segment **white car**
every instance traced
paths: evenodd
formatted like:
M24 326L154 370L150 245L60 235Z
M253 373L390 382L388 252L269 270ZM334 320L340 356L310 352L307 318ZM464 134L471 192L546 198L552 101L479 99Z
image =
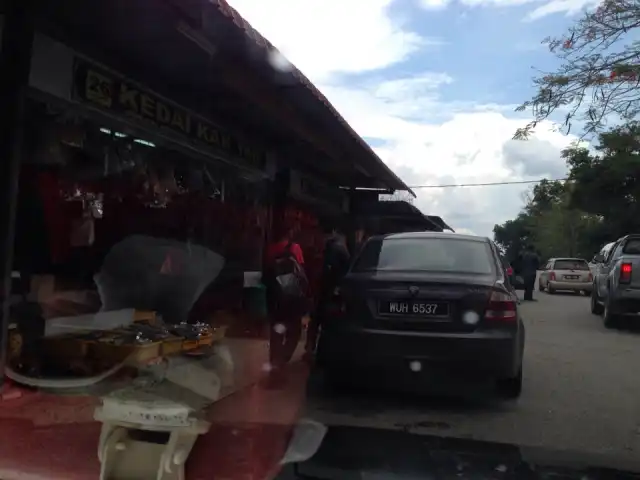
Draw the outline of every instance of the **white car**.
M552 294L559 290L581 292L585 295L590 295L593 285L593 275L587 260L576 258L553 258L548 261L540 274L538 282L538 287L539 291L547 290L548 293Z

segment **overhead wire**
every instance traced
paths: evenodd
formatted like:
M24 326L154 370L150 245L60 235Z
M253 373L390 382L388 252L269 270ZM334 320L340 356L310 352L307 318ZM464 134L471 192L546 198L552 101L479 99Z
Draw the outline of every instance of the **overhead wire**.
M468 187L491 186L507 185L526 184L542 183L544 181L552 182L561 181L568 181L570 178L548 179L543 179L534 180L512 181L495 182L479 183L457 184L431 185L419 185L409 186L410 189L437 188L445 188Z

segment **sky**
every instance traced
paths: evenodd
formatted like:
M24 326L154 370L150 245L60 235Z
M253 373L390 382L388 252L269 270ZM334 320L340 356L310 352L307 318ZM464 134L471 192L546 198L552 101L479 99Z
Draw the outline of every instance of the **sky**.
M511 140L515 130L530 120L530 113L515 113L514 108L534 94L532 80L537 70L552 71L558 62L541 42L546 36L561 36L584 10L598 4L592 0L269 0L228 0L231 5L317 86L360 136L364 138L392 170L409 186L480 183L564 178L566 166L559 153L576 138L559 133L550 121L540 125L534 137L527 141ZM515 217L524 205L523 195L531 185L495 186L451 188L417 188L414 203L425 214L440 216L457 231L492 237L493 226Z

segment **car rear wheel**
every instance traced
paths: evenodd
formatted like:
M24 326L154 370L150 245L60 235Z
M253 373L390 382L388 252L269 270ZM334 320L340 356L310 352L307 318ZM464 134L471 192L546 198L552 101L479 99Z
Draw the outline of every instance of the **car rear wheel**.
M499 397L510 400L519 398L521 394L522 390L523 378L523 370L521 366L516 376L509 378L504 379L500 379L497 386Z
M538 285L538 289L540 292L544 291L544 287L543 287L541 282L539 282Z
M609 329L615 328L619 325L620 321L620 315L613 313L611 309L611 303L608 298L605 302L603 314L604 322L604 326Z
M547 292L550 294L555 294L556 292L555 288L554 290L549 284L547 287Z
M597 294L597 290L594 288L591 293L590 300L590 302L591 312L596 315L602 315L604 312L604 307L599 302L598 296Z

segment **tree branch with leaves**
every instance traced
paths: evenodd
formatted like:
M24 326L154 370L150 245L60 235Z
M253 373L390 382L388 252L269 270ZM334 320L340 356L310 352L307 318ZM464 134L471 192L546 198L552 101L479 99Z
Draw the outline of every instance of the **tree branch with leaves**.
M514 139L527 139L538 124L555 114L561 114L564 118L560 128L563 133L570 133L575 122L584 122L583 136L599 132L606 124L607 117L612 115L624 121L633 120L640 111L640 41L629 40L633 31L640 27L640 0L605 0L595 11L586 13L564 36L557 38L548 38L542 41L563 62L556 72L544 73L533 81L538 90L532 99L517 107L517 111L531 110L534 118L529 124L517 130Z

